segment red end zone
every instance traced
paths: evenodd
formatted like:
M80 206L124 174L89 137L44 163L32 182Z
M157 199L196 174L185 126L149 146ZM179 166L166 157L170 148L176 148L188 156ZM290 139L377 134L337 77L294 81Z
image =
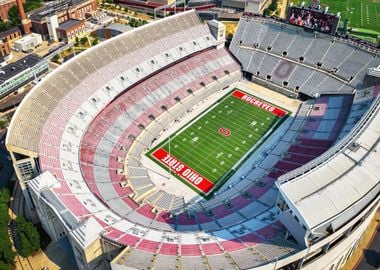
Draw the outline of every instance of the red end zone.
M172 170L172 172L179 176L187 182L201 191L206 194L210 192L215 185L210 181L188 166L173 156L168 154L164 149L160 148L151 155L154 157L164 165Z
M235 90L232 95L248 103L258 107L273 114L274 114L279 117L282 117L287 114L287 112L270 104L263 101L255 97L249 95L237 90Z

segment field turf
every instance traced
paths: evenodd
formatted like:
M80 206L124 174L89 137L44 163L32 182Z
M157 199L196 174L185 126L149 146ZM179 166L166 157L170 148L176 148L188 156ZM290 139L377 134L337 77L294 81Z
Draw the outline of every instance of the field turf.
M370 29L375 31L380 32L380 0L321 0L321 7L329 6L329 12L336 14L339 12L341 13L341 21L348 19L349 21L349 27L356 28ZM303 0L296 0L294 1L289 1L299 5ZM312 1L308 0L304 3L309 3Z
M164 141L148 153L149 157L162 166L166 168L176 175L178 179L185 183L200 194L207 194L212 190L216 190L225 179L233 168L250 150L255 145L262 142L269 135L271 130L280 120L284 119L287 113L286 111L267 102L257 99L255 105L244 100L245 97L254 97L239 90L235 90L229 94L215 104L207 111L195 118L192 122ZM197 175L205 181L208 181L208 185L204 183L198 184L196 178ZM276 108L274 112L272 108Z

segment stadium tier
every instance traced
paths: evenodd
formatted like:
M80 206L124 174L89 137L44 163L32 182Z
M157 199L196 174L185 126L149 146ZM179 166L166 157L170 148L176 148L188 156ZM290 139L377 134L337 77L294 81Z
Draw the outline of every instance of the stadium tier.
M242 17L229 50L223 47L224 38L213 27L220 24L203 24L194 11L187 11L143 26L104 42L70 60L43 79L25 98L13 118L5 141L30 210L37 213L42 225L54 242L67 237L79 269L339 269L353 252L379 205L380 173L376 166L378 160L380 79L367 74L367 69L380 65L379 52L357 46L325 34L305 32L299 28L263 18ZM284 96L272 100L275 91L304 100L295 111L288 110ZM268 99L244 88L250 80L264 86ZM214 189L200 188L207 179Z
M243 71L251 74L252 80L270 83L282 88L283 92L290 96L297 96L299 92L309 96L343 93L351 94L358 89L362 89L363 80L368 79L372 85L378 83L378 79L368 78L366 74L368 68L377 67L380 63L379 52L372 48L360 47L341 38L321 33L304 31L298 27L279 22L258 17L251 17L245 16L239 22L239 26L230 46L231 51L241 63Z

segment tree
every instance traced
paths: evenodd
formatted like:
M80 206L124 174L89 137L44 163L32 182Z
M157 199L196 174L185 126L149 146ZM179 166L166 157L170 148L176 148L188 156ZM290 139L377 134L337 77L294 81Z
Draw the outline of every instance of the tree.
M8 225L10 218L8 212L8 203L10 199L10 195L9 190L4 188L5 189L0 190L0 237L1 241L0 248L0 269L11 269L16 254L12 250L12 244L8 232Z
M9 9L8 14L9 20L12 25L12 27L20 24L21 22L19 11L17 7L18 6L13 6Z
M97 37L96 36L92 43L93 46L97 45L99 42L99 38Z
M16 229L16 233L18 237L19 242L17 246L16 244L19 254L23 257L27 257L30 256L34 252L40 249L40 237L38 232L36 228L32 223L28 221L22 216L17 216L16 221L15 219Z
M58 61L59 57L59 55L57 54L55 55L51 58L51 61L56 62Z
M40 0L29 0L27 1L23 4L25 12L27 12L40 8L43 4L44 3Z
M76 35L75 40L75 46L78 46L79 44L79 39Z
M80 39L80 43L83 45L87 43L88 42L88 38L87 37L83 37Z

